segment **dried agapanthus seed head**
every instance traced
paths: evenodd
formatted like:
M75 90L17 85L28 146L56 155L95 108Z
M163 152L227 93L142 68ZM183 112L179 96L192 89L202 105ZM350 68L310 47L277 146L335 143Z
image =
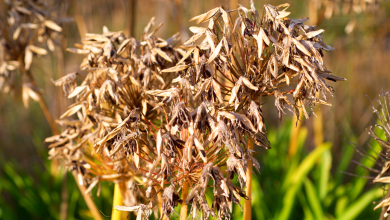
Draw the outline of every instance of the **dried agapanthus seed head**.
M53 82L55 86L62 86L63 88L64 93L68 95L71 91L75 91L74 90L77 86L77 73L75 72L76 73L71 73L66 75L59 79Z
M355 145L357 153L364 157L376 160L376 163L374 167L367 167L362 164L358 162L354 162L358 165L368 170L373 176L373 183L383 186L387 193L385 193L381 202L378 203L374 209L382 208L381 219L389 217L390 211L390 189L389 191L390 178L389 174L390 168L390 111L389 113L390 105L390 92L384 92L379 96L378 100L379 107L375 107L373 103L371 103L373 110L375 122L375 127L371 126L367 129L368 133L377 143L380 147L380 151L368 145L370 149L365 149ZM375 128L379 129L384 132L384 137L376 132Z
M60 45L62 28L55 22L61 22L63 19L56 17L52 12L52 4L56 4L56 1L51 1L41 0L35 1L21 0L5 0L6 14L0 18L0 92L8 93L12 89L23 88L23 99L27 100L30 98L37 100L27 88L29 83L36 88L35 75L30 69L34 57L48 54L46 48L54 52L56 45ZM19 82L23 83L21 87L15 84ZM34 93L40 93L36 89Z
M172 184L164 190L162 198L163 202L162 203L162 207L163 213L165 216L165 217L169 218L172 212L175 212L174 208L180 203L182 202L178 194L175 189L175 185L173 184Z
M248 108L247 113L246 115L251 122L257 130L258 132L262 132L265 133L266 131L265 129L264 118L262 114L262 111L259 105L257 105L255 101L252 100L251 103Z
M161 73L161 70L175 65L182 55L183 50L173 48L178 40L178 35L174 35L171 39L164 40L153 35L155 31L150 31L153 21L152 19L140 41L131 37L127 37L121 32L110 32L106 27L103 34L88 34L83 40L83 44L67 50L68 51L86 56L81 66L82 70L86 70L87 75L82 72L69 74L54 82L56 86L63 86L69 98L75 98L75 104L71 105L58 122L67 127L63 133L48 139L51 157L61 158L72 163L66 163L77 170L81 161L87 161L90 166L81 176L80 181L89 184L94 179L112 181L131 181L146 182L155 178L167 177L171 176L171 165L169 161L170 157L162 156L159 160L165 162L164 168L165 174L156 176L152 173L149 180L140 177L128 178L141 170L155 169L156 163L152 167L155 140L150 136L155 128L162 111L159 106L160 98L173 98L179 94L177 90L166 88L174 77L169 73ZM167 133L168 129L164 127L164 148L170 147L176 154L183 142L173 134ZM189 110L178 105L178 111L177 120L172 120L173 126L177 123L184 127L188 126L190 118ZM129 198L126 198L125 205L135 205ZM77 76L84 80L78 87L76 81ZM77 120L68 120L64 119L77 114ZM155 94L156 96L150 98L148 94ZM156 93L147 93L153 89Z
M87 71L82 84L71 91L69 97L76 97L76 102L64 113L63 118L77 114L77 122L60 135L49 139L52 155L62 157L68 161L77 161L76 166L86 160L90 165L84 172L85 182L90 183L93 179L121 182L136 181L139 185L139 195L136 203L124 198L125 204L135 206L126 210L140 211L140 203L147 204L149 209L156 208L157 195L161 192L163 198L161 215L168 217L174 214L174 208L183 200L182 206L192 205L188 214L193 218L231 218L233 203L239 204L240 198L249 199L244 190L248 182L247 169L252 164L259 172L260 166L257 160L251 156L253 150L248 148L249 137L260 147L270 148L261 107L261 97L274 95L277 112L284 113L285 106L298 115L298 109L302 109L308 117L304 104L324 103L326 96L332 90L325 80L344 80L330 74L322 62L322 51L334 49L322 42L322 30L302 24L308 19L288 19L287 4L277 6L265 5L262 17L251 2L250 10L242 6L235 10L229 10L219 7L192 19L199 23L208 22L208 27L190 27L194 35L180 47L175 47L178 36L165 40L154 36L156 30L150 32L154 19L149 23L140 41L126 36L121 32L111 32L105 29L103 34L90 34L75 48L68 51L86 55L81 68ZM212 207L207 203L206 194L208 190L214 192ZM231 16L234 12L239 16L234 22ZM295 85L295 89L287 91L287 85ZM235 176L239 181L233 182Z

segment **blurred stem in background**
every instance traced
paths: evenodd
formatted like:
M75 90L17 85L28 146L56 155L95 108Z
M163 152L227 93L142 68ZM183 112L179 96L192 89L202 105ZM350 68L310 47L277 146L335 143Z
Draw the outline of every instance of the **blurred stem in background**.
M186 29L187 28L182 26L183 20L182 4L182 0L174 0L174 2L176 10L176 24L178 29L181 34L182 31L182 29ZM184 36L183 35L183 34L180 35ZM185 40L184 38L183 40Z
M290 158L294 156L296 153L298 146L298 142L297 144L298 139L295 137L299 137L298 136L302 122L301 120L304 120L303 114L301 110L300 111L299 116L300 117L295 120L292 120L290 136L289 146L288 151L288 155Z
M323 142L323 117L322 110L321 106L316 106L314 109L314 114L317 116L313 118L314 142L314 143L316 147L321 145ZM310 0L308 1L309 5L308 4L309 23L312 25L317 25L322 22L322 18L321 20L319 13L320 13L321 0Z
M76 181L76 182L83 197L94 218L96 220L102 220L102 218L94 202L89 195L84 192L86 192L86 188L84 184L80 184L77 180L78 179L76 170L72 171L73 176Z
M2 13L4 13L6 9L5 5L5 1L3 0L1 1L0 2L0 13L4 14Z
M323 115L322 111L321 106L317 106L319 107L315 108L314 112L316 115L316 117L313 117L313 121L314 139L314 143L316 147L321 145L322 144L324 139L323 134Z
M318 25L318 18L319 8L321 4L321 0L309 0L308 3L308 10L309 20L308 22L312 25Z
M136 27L136 14L137 0L129 0L128 5L129 3L129 14L128 12L129 18L128 20L129 24L129 35L135 37L136 35L136 31L135 33Z
M41 108L41 110L45 118L51 129L53 135L58 135L59 133L57 126L51 114L43 97L41 92L39 91L38 91L34 93L36 95L38 100L37 100ZM21 60L22 65L21 65L20 69L23 73L23 75L30 77L32 82L33 86L37 87L36 81L33 77L32 73L24 68L25 64L23 60ZM51 170L51 174L55 176L57 176L59 171L59 164L58 160L53 160L52 163Z
M39 96L39 101L38 101L41 107L43 113L45 117L51 128L52 132L54 135L58 135L59 133L59 132L56 125L55 121L54 121L43 97L41 93L37 93Z

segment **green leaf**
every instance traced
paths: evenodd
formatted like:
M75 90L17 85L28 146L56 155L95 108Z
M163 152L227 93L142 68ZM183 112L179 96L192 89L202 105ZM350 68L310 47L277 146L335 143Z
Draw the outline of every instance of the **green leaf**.
M252 210L253 216L256 219L260 220L264 220L269 219L265 216L272 216L272 214L267 207L267 205L264 200L264 194L262 189L259 183L259 180L260 176L256 176L258 177L253 178L252 187L251 197L252 201ZM236 219L236 216L233 218Z
M324 143L319 146L306 157L299 166L295 173L291 178L290 182L293 184L302 183L304 179L307 175L308 173L313 167L315 163L324 151L330 148L332 144L328 143Z
M319 192L319 196L322 202L325 199L328 189L329 176L331 172L332 158L331 152L330 150L326 150L323 155L322 160L320 167L321 170L319 182L319 188L318 186Z
M302 208L304 212L305 218L303 219L308 220L313 220L315 219L314 216L311 211L305 197L303 193L298 193L298 198L302 206Z
M382 197L384 191L379 188L377 188L369 191L364 194L347 208L344 213L337 217L337 219L349 220L356 219L361 212L371 204L373 204L373 201Z
M301 155L302 149L304 145L305 141L307 137L308 130L304 127L300 129L298 136L298 138L296 137L289 137L292 138L297 138L297 150L290 163L288 167L289 169L286 176L284 183L283 181L283 187L281 187L285 190L291 184L290 182L291 178L295 175L297 167L300 165L301 159Z
M335 211L336 216L338 216L343 215L341 214L345 211L347 204L348 206L348 201L349 201L347 196L344 196L339 199L338 199L336 204Z
M345 176L345 174L341 172L344 171L346 171L348 167L351 163L352 158L355 152L354 148L347 144L342 146L343 151L342 149L341 155L343 155L335 172L335 181L337 185L338 185L342 184L343 180L343 179Z
M322 209L320 201L318 196L316 193L315 188L311 181L308 179L307 178L304 182L304 184L310 207L311 207L316 218L314 219L321 219L324 217L324 213Z
M319 159L323 152L331 147L331 143L324 143L319 146L306 157L299 166L296 170L294 174L290 177L291 179L286 181L290 185L287 191L283 200L282 210L280 216L278 216L274 219L287 220L291 213L294 203L296 194L300 188L308 173L314 166L315 162Z

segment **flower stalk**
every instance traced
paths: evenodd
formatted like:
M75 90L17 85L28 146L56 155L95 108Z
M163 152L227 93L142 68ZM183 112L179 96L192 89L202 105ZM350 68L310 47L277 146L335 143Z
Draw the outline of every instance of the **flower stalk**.
M188 197L189 185L188 181L185 180L183 184L182 191L182 199L183 201L181 205L180 216L180 220L186 220L187 218L188 206L185 202L185 201L187 198Z
M94 202L88 194L86 194L86 190L87 190L85 186L78 183L78 175L76 171L72 171L73 176L76 181L78 187L82 196L83 196L85 203L86 201L87 206L89 209L92 215L95 220L103 220L103 219L100 214L99 211Z
M123 206L123 199L120 187L120 183L115 183L114 193L113 198L113 210L111 218L111 220L121 220L122 218L122 212L114 208L116 205L121 206Z
M252 170L253 168L251 163L249 163L246 174L247 182L246 190L246 194L249 199L245 200L244 201L244 205L243 220L251 220L252 218L252 207L251 203L252 199L251 197L252 187ZM250 136L248 139L248 147L247 145L248 150L253 150L254 141L253 140Z
M296 153L298 146L298 138L297 138L299 134L301 126L302 126L303 114L301 110L298 117L297 117L296 121L292 120L291 125L290 138L289 143L288 154L289 158L292 158Z

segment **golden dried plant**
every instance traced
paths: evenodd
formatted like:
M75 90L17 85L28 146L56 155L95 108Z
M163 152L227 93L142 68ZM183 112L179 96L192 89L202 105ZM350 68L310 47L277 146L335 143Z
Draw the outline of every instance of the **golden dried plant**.
M390 176L388 175L390 170L390 140L390 93L386 92L381 94L377 100L379 104L379 108L377 108L371 103L373 110L375 121L375 127L383 132L384 136L377 133L373 127L371 126L367 129L368 133L377 143L381 148L379 152L371 146L369 144L369 149L366 150L360 147L356 146L357 152L365 158L375 162L375 168L367 167L360 163L356 162L355 163L371 172L376 177L372 177L374 183L378 185L382 185L385 191L387 190L383 197L382 201L378 203L374 209L383 208L379 219L385 219L389 216L390 212L390 192L389 188L390 180Z
M72 167L78 171L80 184L86 183L92 187L102 180L114 181L123 179L127 180L135 175L143 159L151 149L147 150L143 146L149 146L150 138L147 126L161 114L160 110L153 111L153 108L157 105L155 101L147 99L145 91L153 89L166 90L170 85L173 75L166 73L161 73L162 69L172 67L185 52L181 49L175 49L174 46L179 39L177 34L166 40L154 36L155 32L160 28L161 24L151 31L151 27L155 24L153 18L146 28L140 41L131 37L127 37L121 32L111 32L105 27L102 34L88 34L76 48L68 48L70 52L87 55L80 67L88 73L85 77L78 73L71 73L54 82L58 86L62 86L69 98L76 97L76 103L70 107L61 117L61 119L77 113L78 120L58 120L60 124L67 127L63 133L47 139L46 142L54 142L49 147L51 157L64 158L68 166ZM130 163L121 163L130 155L138 158ZM77 86L77 76L83 79L81 85ZM134 204L130 198L125 197L126 203ZM135 177L127 184L132 185L134 180L141 180Z
M42 96L42 91L36 83L35 75L30 68L32 64L34 56L42 56L47 54L46 47L53 51L55 50L55 45L58 45L62 37L61 34L62 28L53 20L60 21L61 19L52 14L52 4L56 1L50 1L40 0L36 1L22 0L5 0L5 10L5 14L0 14L0 92L8 93L12 90L16 90L16 94L20 94L20 89L23 99L23 103L27 108L29 99L33 99L39 103L46 118L54 134L58 134L58 131L45 102Z
M212 217L230 219L233 203L239 204L240 198L249 199L246 193L248 167L253 165L259 172L260 166L248 145L253 139L257 145L270 149L261 108L261 96L274 96L276 109L281 117L285 110L291 110L299 118L299 108L304 112L305 117L309 117L313 104L327 104L326 97L334 91L325 81L346 80L330 74L322 60L323 52L335 49L323 42L322 34L324 30L302 24L308 19L289 19L288 4L276 6L265 5L261 15L255 8L252 1L249 9L242 6L235 10L226 10L222 7L217 7L192 19L198 23L208 22L208 27L190 27L194 35L179 48L174 48L177 36L164 40L154 36L157 29L150 31L153 21L148 24L140 41L124 36L122 32L111 32L104 27L103 34L88 34L82 43L68 51L87 55L80 66L85 73L72 73L56 81L56 86L64 86L69 98L75 97L76 102L67 109L59 123L67 127L62 134L48 138L51 157L62 157L69 167L78 171L80 182L89 185L89 191L101 181L121 182L125 206L115 206L119 210L136 212L139 219L148 217L156 208L161 194L161 216L168 218L175 213L174 209L180 202L183 208L181 215L205 219ZM206 201L206 192L212 190L214 196L211 208ZM78 87L76 81L78 76L84 80ZM237 19L233 21L230 13L238 13ZM63 119L76 114L78 119ZM235 176L239 184L232 182ZM212 179L213 186L208 185ZM191 206L188 214L187 207Z
M36 84L34 75L30 70L34 56L39 56L46 55L47 51L45 47L54 52L55 46L60 44L61 34L62 28L53 20L60 21L52 12L52 1L45 1L9 0L4 2L6 3L6 14L1 16L0 21L0 39L1 43L0 50L0 91L7 93L12 89L22 88L23 92L23 102L27 108L29 98L39 101L41 92ZM16 85L16 83L21 81L22 85Z

